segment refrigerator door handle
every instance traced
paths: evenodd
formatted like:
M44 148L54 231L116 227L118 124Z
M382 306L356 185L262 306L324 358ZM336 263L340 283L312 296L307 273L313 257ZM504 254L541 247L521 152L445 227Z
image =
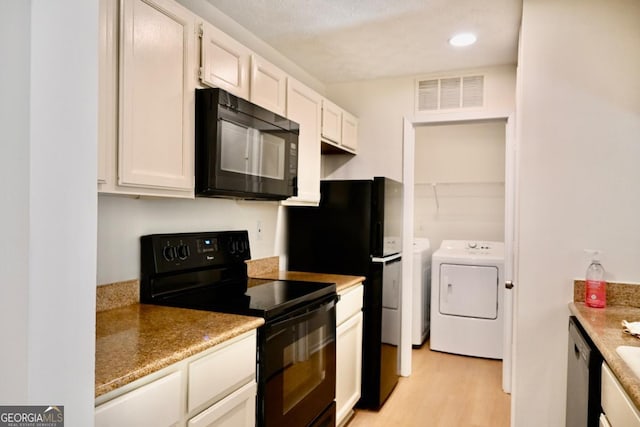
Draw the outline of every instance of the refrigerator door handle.
M386 264L396 260L401 259L402 255L401 253L397 253L384 257L373 257L372 256L371 261L375 263L382 263Z

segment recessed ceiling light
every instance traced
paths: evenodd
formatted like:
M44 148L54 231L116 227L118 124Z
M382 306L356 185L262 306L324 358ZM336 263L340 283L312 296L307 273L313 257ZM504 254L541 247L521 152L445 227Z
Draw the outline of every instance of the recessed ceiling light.
M449 41L450 44L457 47L468 46L476 42L477 39L475 35L471 33L460 33L453 36Z

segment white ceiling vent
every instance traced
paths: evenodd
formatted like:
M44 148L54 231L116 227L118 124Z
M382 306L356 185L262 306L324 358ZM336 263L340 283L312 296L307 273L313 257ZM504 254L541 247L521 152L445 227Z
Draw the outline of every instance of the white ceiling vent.
M462 108L479 107L483 107L484 83L484 76L478 75L479 76L449 77L437 79L422 80L418 79L416 84L417 98L417 112L456 109Z

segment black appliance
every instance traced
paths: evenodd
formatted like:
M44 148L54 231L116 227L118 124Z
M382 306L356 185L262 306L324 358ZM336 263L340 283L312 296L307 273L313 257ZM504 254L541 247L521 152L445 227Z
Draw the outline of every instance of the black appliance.
M297 195L298 148L299 126L298 124L263 108L228 93L220 89L196 89L195 111L196 176L195 191L197 196L274 200L280 200Z
M258 329L257 375L258 395L256 406L257 425L262 427L281 426L301 427L312 426L335 426L335 357L336 333L335 305L337 300L335 284L310 282L257 280L247 278L246 260L251 258L247 231L216 232L148 235L141 237L141 302L155 304L263 317L266 323Z
M290 270L356 275L365 276L363 315L363 360L361 397L358 406L377 410L388 397L398 381L398 346L400 333L398 304L401 275L402 221L403 192L401 183L385 178L377 177L372 180L321 181L320 207L288 207L288 266ZM386 300L396 302L388 305Z
M601 410L601 367L603 358L574 315L569 317L567 380L566 427L598 427L600 423L599 418Z

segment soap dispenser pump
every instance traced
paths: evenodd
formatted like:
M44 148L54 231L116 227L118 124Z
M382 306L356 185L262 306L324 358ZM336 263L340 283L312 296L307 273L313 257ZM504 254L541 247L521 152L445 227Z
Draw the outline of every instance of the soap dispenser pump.
M592 254L592 260L586 271L586 287L585 304L590 307L599 308L604 308L606 305L606 282L604 279L605 271L600 262L600 257L601 251L597 250L589 250L585 252L588 252Z

